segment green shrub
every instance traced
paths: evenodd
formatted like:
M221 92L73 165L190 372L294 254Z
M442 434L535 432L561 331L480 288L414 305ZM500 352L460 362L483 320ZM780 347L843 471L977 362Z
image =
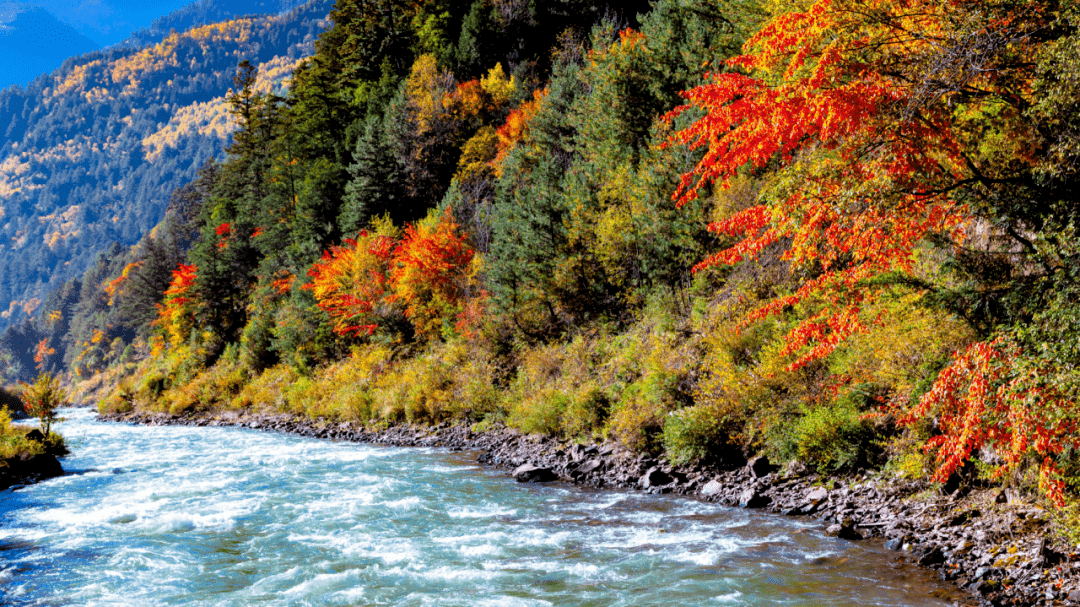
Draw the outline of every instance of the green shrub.
M0 467L6 466L6 460L13 458L21 454L32 455L43 453L46 446L26 438L27 427L16 425L12 427L10 411L5 407L0 407Z
M738 445L733 442L732 423L716 408L704 405L697 405L673 412L665 420L662 436L664 449L670 461L678 464L694 461L703 461L721 463L739 459L742 454Z
M862 419L862 412L852 399L842 399L835 403L804 407L801 416L787 423L779 423L771 429L772 440L770 441L774 454L783 459L795 458L822 473L833 473L861 468L871 463L875 452L875 434L870 423Z

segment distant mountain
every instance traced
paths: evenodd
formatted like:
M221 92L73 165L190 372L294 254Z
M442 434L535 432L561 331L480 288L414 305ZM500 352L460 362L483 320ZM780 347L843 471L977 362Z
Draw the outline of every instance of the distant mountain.
M60 68L26 87L0 90L0 329L33 313L50 289L85 271L97 253L115 242L131 245L162 218L171 190L191 180L207 159L221 156L233 130L224 99L240 61L246 59L260 67L260 87L280 88L298 63L314 51L314 39L325 26L332 0L314 0L286 14L228 20L162 36L160 42L139 48L124 46L90 52L65 61ZM206 15L237 7L241 2L202 2ZM188 13L162 23L179 23L198 16Z
M166 0L140 4L121 0L37 0L33 3L0 2L0 51L5 59L0 66L0 89L15 84L26 87L30 81L59 67L67 58L105 47L120 45L131 48L160 42L173 31L182 32L193 27L222 21L241 16L283 14L303 5L306 0L195 0ZM170 8L177 9L162 16Z
M2 3L0 7L0 54L4 59L0 63L0 85L11 83L26 84L43 73L60 65L65 59L98 49L99 45L59 19L43 7L13 3Z
M198 0L186 6L154 20L150 26L136 31L120 44L126 46L143 46L161 41L173 30L182 32L193 27L222 21L240 16L283 14L303 6L307 0Z

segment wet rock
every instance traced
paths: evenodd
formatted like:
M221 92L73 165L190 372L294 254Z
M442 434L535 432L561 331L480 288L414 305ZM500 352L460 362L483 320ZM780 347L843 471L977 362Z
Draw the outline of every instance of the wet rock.
M762 494L757 488L752 487L745 490L739 495L738 502L739 506L743 508L759 508L767 506L772 501L770 497Z
M520 483L526 483L537 482L541 483L554 481L559 478L551 468L536 466L532 464L524 464L519 466L513 471L512 475L515 480Z
M902 549L905 542L903 537L896 537L898 538L893 538L885 542L884 547L889 550L898 551Z
M825 532L828 537L836 537L847 540L859 540L863 539L863 535L857 531L855 523L850 519L846 519L841 523L835 524L828 527Z
M922 554L918 561L920 565L928 567L941 564L945 562L945 555L939 546L934 546Z
M668 485L673 481L672 477L655 466L651 468L640 478L638 483L641 488L646 489Z
M27 432L25 436L27 440L43 443L45 440L45 436L39 429L35 428Z

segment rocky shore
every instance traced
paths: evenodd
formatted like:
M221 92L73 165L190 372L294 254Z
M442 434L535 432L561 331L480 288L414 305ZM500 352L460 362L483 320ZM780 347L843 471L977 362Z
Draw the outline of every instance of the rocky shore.
M10 459L5 460L0 468L0 490L4 490L13 486L24 485L63 475L63 469L55 454L51 453L42 453L37 455L22 454ZM40 441L44 439L40 431L33 429L28 433L28 437Z
M868 477L824 478L793 462L780 468L761 456L737 467L723 469L697 464L679 466L630 451L614 443L591 445L562 443L546 437L529 436L504 428L477 433L465 425L426 427L398 426L373 432L351 423L324 423L287 416L229 412L186 417L157 414L104 415L103 420L151 425L236 426L326 439L399 446L445 447L456 450L479 450L479 462L507 470L520 482L565 481L591 487L629 489L684 495L737 507L763 509L784 515L817 517L827 523L826 533L851 541L881 537L887 548L936 571L939 578L955 583L967 597L956 604L1013 607L1080 605L1080 555L1076 550L1052 546L1047 539L1048 513L1012 492L996 488L944 487Z

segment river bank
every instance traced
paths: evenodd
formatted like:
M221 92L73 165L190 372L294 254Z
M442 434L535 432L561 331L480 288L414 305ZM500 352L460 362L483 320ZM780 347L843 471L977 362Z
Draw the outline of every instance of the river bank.
M598 488L636 489L653 493L672 493L737 507L761 509L785 515L813 517L829 523L826 533L853 541L880 537L897 555L936 571L941 579L951 581L965 594L956 603L1015 607L1041 605L1080 605L1080 555L1052 548L1047 541L1048 513L1011 492L998 489L962 489L949 493L918 483L889 481L868 476L841 479L823 478L794 463L781 469L760 457L737 469L722 470L699 464L675 466L611 443L592 445L568 444L503 428L474 433L468 426L444 424L433 428L401 426L371 431L350 423L319 423L289 416L229 412L191 417L136 413L102 416L104 420L148 425L235 426L325 439L411 447L437 447L480 451L479 462L510 471L521 482L557 480Z
M0 459L0 491L16 486L25 485L60 476L64 474L61 464L53 454L24 452L9 458Z

